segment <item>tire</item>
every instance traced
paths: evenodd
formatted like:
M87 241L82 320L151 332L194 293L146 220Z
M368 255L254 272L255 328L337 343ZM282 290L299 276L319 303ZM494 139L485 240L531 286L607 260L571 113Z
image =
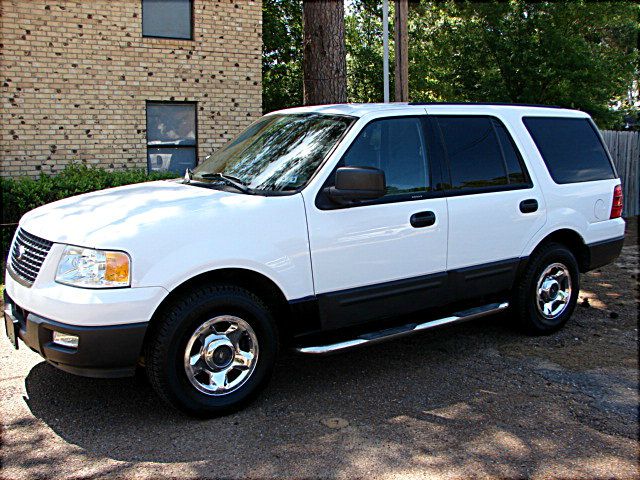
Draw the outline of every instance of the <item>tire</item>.
M514 298L514 309L522 329L530 335L549 335L561 329L571 316L575 308L577 302L580 286L579 268L574 255L567 247L558 243L548 243L535 252L529 262L516 287Z
M153 388L165 402L188 415L204 418L214 417L237 411L253 399L268 382L274 366L278 349L278 335L271 313L264 303L254 294L244 289L231 285L208 285L188 293L173 302L159 314L150 333L145 350L145 359L148 378Z

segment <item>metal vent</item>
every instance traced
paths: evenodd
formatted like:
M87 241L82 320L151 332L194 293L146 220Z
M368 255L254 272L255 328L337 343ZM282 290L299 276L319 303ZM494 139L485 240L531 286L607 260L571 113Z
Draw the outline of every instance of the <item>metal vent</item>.
M10 262L11 271L25 283L30 286L34 283L42 265L53 243L49 241L42 239L19 228L10 256Z

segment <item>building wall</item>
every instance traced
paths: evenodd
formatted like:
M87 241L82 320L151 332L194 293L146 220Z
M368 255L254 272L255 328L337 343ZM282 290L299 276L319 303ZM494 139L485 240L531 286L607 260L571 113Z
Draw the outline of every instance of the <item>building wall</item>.
M37 0L0 0L0 73L2 105L0 116L0 148L1 176L35 175L55 172L71 161L80 161L108 168L146 168L146 101L197 101L198 155L200 160L236 134L261 113L261 0L193 0L193 40L142 38L142 0L43 1Z

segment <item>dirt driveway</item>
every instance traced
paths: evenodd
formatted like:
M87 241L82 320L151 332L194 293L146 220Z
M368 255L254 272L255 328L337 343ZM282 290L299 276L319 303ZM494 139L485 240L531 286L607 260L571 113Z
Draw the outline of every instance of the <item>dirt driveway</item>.
M453 478L472 477L597 478L638 478L638 290L638 253L636 236L629 236L623 254L615 265L584 275L580 303L570 324L559 334L542 338L522 337L510 327L510 316L487 319L323 359L287 355L282 357L271 385L258 401L239 414L208 421L191 420L163 406L147 385L135 380L97 380L75 377L55 370L25 348L13 352L6 338L0 338L0 376L1 478L88 476L211 478L226 477L312 477Z

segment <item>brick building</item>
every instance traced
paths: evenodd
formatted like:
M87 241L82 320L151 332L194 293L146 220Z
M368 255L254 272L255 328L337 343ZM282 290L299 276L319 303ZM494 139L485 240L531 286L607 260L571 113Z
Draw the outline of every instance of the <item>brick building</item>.
M55 172L71 161L80 161L108 168L168 168L182 172L239 132L261 112L261 0L0 0L0 80L2 84L2 109L0 115L0 160L2 176L38 175L40 171Z

